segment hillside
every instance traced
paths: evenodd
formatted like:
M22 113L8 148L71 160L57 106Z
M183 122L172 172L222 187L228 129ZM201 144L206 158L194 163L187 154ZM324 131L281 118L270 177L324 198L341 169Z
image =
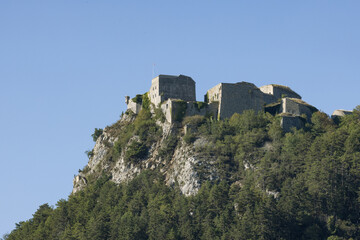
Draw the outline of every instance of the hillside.
M7 239L222 239L359 239L360 233L359 225L360 209L359 195L360 179L360 106L352 114L342 117L339 123L334 123L325 113L315 112L303 129L284 132L280 125L280 116L274 116L268 113L256 113L251 110L235 114L229 119L215 120L210 116L195 116L185 117L171 124L166 121L162 111L143 100L141 111L137 115L129 111L125 112L119 121L103 130L97 128L92 137L96 142L93 150L88 152L89 162L75 178L73 192L67 200L60 200L54 208L44 203L34 214L32 219L18 223Z

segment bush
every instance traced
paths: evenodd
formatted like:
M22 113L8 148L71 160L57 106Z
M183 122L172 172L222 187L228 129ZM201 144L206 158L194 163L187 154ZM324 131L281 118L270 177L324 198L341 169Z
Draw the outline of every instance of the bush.
M150 110L146 109L142 109L139 113L134 123L134 134L138 135L141 141L146 143L148 146L154 141L158 139L158 138L161 134L161 128L158 127L155 122L151 115Z
M163 123L165 122L166 118L163 112L162 111L161 107L156 108L154 109L155 115L155 119L158 120L159 120Z
M118 139L114 144L113 148L115 155L115 157L119 156L126 145L132 136L133 134L134 128L133 124L130 124L125 126L121 129L123 130L119 132Z
M200 102L196 101L198 102L194 102L194 106L199 110L200 110L206 106L207 104L204 102Z
M164 141L159 151L159 156L162 157L167 157L172 156L174 152L177 145L178 139L175 135L169 135Z
M135 163L139 162L139 160L147 156L148 150L145 144L142 143L134 140L129 145L126 150L125 157L125 161L128 162Z
M142 105L143 109L150 109L150 104L151 104L150 100L148 96L148 92L142 95Z
M141 94L137 94L133 99L132 97L132 101L136 103L141 104L143 100L143 95Z
M204 116L196 115L194 116L189 116L184 118L183 123L185 125L199 126L203 124L204 122L205 124L205 118Z
M189 132L185 134L183 138L184 141L188 144L190 144L194 142L196 138L194 134Z
M85 152L85 153L89 159L94 155L94 154L93 150L88 150L86 151Z
M99 136L100 137L102 135L103 131L103 129L99 128L100 129L96 128L95 128L94 132L91 136L93 137L93 141L96 142Z

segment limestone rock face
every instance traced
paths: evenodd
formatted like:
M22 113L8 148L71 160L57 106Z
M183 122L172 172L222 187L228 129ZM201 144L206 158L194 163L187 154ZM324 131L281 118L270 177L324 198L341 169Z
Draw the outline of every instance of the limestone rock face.
M215 159L210 159L201 155L196 149L207 143L206 139L198 139L192 144L187 144L182 140L181 136L183 129L177 124L156 122L162 129L162 137L152 145L146 158L142 159L137 163L126 163L125 158L125 153L123 153L115 159L112 150L114 144L118 139L112 126L105 128L101 136L97 140L93 150L93 154L85 168L73 180L74 185L73 194L82 189L87 185L88 179L94 176L99 176L101 172L105 172L112 176L112 181L116 183L126 182L132 179L146 169L157 169L164 175L166 184L170 186L178 187L184 195L188 196L196 194L200 188L203 181L217 179L217 174L214 165ZM169 136L176 137L178 140L172 155L168 155L165 157L160 154L160 150ZM123 124L130 124L134 121L134 117L130 117L125 115L117 124L120 126ZM137 136L133 136L131 140L136 140ZM117 131L122 131L121 126Z
M72 192L73 193L75 193L83 188L87 185L87 181L85 177L80 173L79 175L75 176L74 180L73 181L73 187L74 185Z

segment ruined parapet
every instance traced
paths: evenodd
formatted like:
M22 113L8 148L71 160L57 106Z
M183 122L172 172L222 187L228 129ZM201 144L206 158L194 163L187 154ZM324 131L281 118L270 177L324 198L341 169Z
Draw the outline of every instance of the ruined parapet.
M275 102L276 98L270 94L266 94L261 91L254 84L246 82L239 82L234 84L228 83L221 83L212 88L208 90L207 94L205 95L205 99L210 103L218 103L218 119L230 118L234 113L241 113L245 110L254 109L256 112L263 111L264 107L267 103Z
M170 98L176 99L180 99L186 101L196 101L195 88L195 81L190 77L183 75L176 76L168 75L160 75L152 80L152 84L149 93L149 98L152 103L156 106Z
M311 118L313 113L319 110L302 100L297 98L282 98L280 113L286 113L291 114L294 116L299 116L306 115L308 122Z
M138 114L140 112L142 105L142 100L139 96L141 95L137 95L135 98L131 99L130 98L129 96L125 96L125 102L127 105L127 110L131 110L133 113Z
M286 86L275 84L269 84L271 85L266 85L259 88L263 93L269 94L273 95L276 99L285 98L283 97L296 98L301 99L301 96L295 92L290 88Z

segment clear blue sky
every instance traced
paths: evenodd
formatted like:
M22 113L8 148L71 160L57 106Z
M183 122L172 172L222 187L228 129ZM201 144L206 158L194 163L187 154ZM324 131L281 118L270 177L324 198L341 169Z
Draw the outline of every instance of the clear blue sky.
M360 1L238 1L168 1L94 1L90 0L36 1L1 0L0 5L0 122L1 129L0 146L1 173L0 178L0 236L14 228L16 222L29 219L42 203L53 205L61 198L67 198L72 189L72 180L78 169L86 166L87 158L84 151L92 148L94 144L90 136L95 128L102 128L117 121L125 109L124 96L147 92L150 86L154 62L156 74L184 74L192 77L197 83L197 99L202 100L206 90L221 82L249 81L259 86L272 83L287 85L303 96L304 100L330 115L335 108L351 109L360 104Z

